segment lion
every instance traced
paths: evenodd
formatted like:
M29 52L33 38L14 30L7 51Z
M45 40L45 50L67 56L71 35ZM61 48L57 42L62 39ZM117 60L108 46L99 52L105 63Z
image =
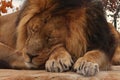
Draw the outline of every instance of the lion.
M120 62L120 49L119 42L120 44L119 37L120 38L119 34L110 23L108 23L105 17L105 13L102 6L102 2L98 0L89 0L91 1L83 0L27 0L24 5L24 6L21 11L17 14L17 13L13 14L15 19L10 21L10 23L3 23L7 26L5 28L3 24L1 24L2 20L0 17L0 54L3 55L11 54L15 55L14 57L10 57L10 61L12 58L12 62L10 63L6 60L10 66L10 67L15 68L17 67L23 69L21 68L30 69L41 69L42 67L46 69L47 71L52 72L64 72L73 69L73 71L79 74L86 76L92 76L96 74L100 70L106 70L110 68L111 63L115 64L119 64ZM10 50L8 49L12 49L12 51ZM11 24L12 22L12 25L8 25ZM8 27L11 26L12 28ZM20 56L18 54L19 52ZM7 30L10 29L9 31ZM17 55L17 60L16 58Z

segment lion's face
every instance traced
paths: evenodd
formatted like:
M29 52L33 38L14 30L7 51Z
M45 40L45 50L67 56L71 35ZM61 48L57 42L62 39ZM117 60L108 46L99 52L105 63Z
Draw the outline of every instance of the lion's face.
M58 47L64 45L65 41L65 37L66 37L67 30L65 26L65 19L64 21L63 17L53 17L48 20L47 19L49 18L44 18L44 16L42 15L38 15L34 16L26 25L27 29L27 38L25 44L25 46L23 50L26 65L30 68L38 68L46 62L46 61L49 57L52 52Z

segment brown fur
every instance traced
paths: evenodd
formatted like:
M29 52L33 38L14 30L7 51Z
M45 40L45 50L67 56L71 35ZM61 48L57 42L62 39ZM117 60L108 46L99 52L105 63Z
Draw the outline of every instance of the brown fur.
M108 24L104 16L104 12L100 1L93 2L96 0L87 1L83 0L32 0L28 0L25 4L19 15L18 20L19 23L17 29L14 27L13 29L17 30L17 36L15 37L14 35L13 40L15 39L14 44L15 44L13 48L16 46L16 50L19 52L23 53L24 58L25 60L25 64L26 64L28 68L35 68L40 69L44 65L47 71L56 72L61 72L69 70L73 63L73 69L78 73L87 76L95 75L99 70L99 68L102 69L107 69L111 60L115 63L119 64L119 57L116 58L116 55L119 55L119 35L117 31L113 28L111 24ZM11 43L7 40L7 36L4 41L4 36L1 38L1 41L7 42ZM10 47L12 45L6 44ZM86 67L87 71L85 69Z
M17 19L19 12L18 12L4 16L0 16L0 68L21 68L19 69L24 68L26 68L23 61L24 61L24 60L21 54L19 56L19 52L17 55L16 52L17 54L16 49L16 28L17 24L16 26Z

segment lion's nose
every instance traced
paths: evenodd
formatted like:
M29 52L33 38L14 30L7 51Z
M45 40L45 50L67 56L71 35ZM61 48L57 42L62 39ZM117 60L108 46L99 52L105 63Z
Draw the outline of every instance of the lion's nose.
M30 59L29 63L30 62L31 63L33 58L39 56L37 55L33 55L29 53L26 53Z

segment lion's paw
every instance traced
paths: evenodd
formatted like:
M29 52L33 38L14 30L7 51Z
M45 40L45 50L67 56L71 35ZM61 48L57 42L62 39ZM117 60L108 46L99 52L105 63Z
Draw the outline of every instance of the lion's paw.
M80 59L78 59L74 65L74 71L78 73L79 74L83 75L84 76L92 76L96 74L98 71L99 73L99 65L96 63L91 62L87 62L87 61L82 59L81 57Z
M73 62L71 57L64 57L64 58L50 59L47 61L45 66L47 71L52 72L62 72L70 70L70 69L72 66Z

